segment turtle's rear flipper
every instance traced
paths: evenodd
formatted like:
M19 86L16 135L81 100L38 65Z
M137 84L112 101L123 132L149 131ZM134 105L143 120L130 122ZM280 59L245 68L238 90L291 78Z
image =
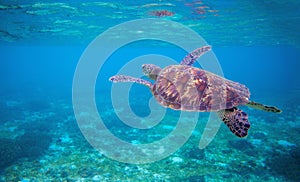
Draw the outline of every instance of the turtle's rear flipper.
M235 107L234 108L223 110L217 112L218 115L221 119L229 128L235 135L239 137L243 137L247 136L248 132L249 127L250 129L250 124L248 120L248 115L244 112Z
M257 109L262 110L269 112L279 113L283 112L281 110L273 106L268 106L252 101L250 101L250 102L246 104L246 106Z

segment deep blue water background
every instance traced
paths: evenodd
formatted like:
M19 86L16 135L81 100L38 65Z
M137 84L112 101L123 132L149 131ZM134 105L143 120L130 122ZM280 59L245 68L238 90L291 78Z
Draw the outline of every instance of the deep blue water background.
M15 45L11 46L1 46L1 78L2 86L1 93L4 95L15 93L21 94L32 94L33 96L41 94L41 96L66 94L70 97L74 72L81 55L86 47L72 46L49 46L43 45L38 47L34 45L32 46L20 46ZM280 94L285 95L293 94L300 88L298 72L300 54L297 48L290 46L274 46L240 47L212 47L219 61L226 78L245 84L249 87L253 95L259 97L260 93L264 96L267 92L269 96ZM110 84L107 79L114 74L126 63L126 60L130 60L140 55L154 53L168 56L179 61L185 56L186 52L182 50L181 52L166 48L161 49L155 48L139 48L127 48L118 51L107 60L100 74L100 79L97 85L99 89L109 90Z
M300 119L299 115L300 107L300 42L299 38L300 22L300 5L298 0L279 2L275 0L261 1L165 1L155 2L146 0L137 2L121 1L93 2L78 1L74 2L44 1L0 1L0 8L0 127L0 149L2 157L0 161L0 181L42 180L89 179L99 175L103 181L135 180L148 178L153 181L165 180L176 181L184 180L217 181L221 179L240 179L248 176L249 181L299 181L300 157ZM144 166L137 166L119 163L98 155L81 135L74 117L72 106L72 90L73 78L78 61L86 48L95 37L111 27L124 22L139 18L154 18L171 20L184 24L201 35L212 46L220 64L225 78L245 84L251 90L251 99L263 103L279 107L284 112L279 115L243 108L249 115L252 126L247 139L239 140L232 135L224 125L213 142L207 149L200 151L197 147L200 134L193 135L189 144L172 156L162 161ZM98 76L95 92L99 111L106 116L108 128L124 139L134 140L136 135L127 135L128 126L124 126L113 112L110 97L112 83L108 81L109 77L116 74L119 69L132 59L145 54L157 54L167 56L179 62L188 53L175 46L154 44L144 41L143 43L120 48L107 59ZM151 94L146 87L135 85L130 89L130 105L137 116L146 116L150 113L148 102ZM166 10L174 12L174 16L166 17L153 17L153 11ZM168 115L163 123L167 125L174 122L171 118L178 118L178 112L168 110ZM173 156L184 158L184 163L173 162ZM201 133L203 127L199 126L197 131ZM142 140L149 141L146 134ZM147 169L144 174L140 168Z

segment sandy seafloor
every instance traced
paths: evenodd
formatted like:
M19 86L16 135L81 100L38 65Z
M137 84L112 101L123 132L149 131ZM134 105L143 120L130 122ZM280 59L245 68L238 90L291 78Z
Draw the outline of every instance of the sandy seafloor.
M0 177L0 181L20 181L24 182L47 181L211 181L300 181L300 82L299 77L300 43L298 34L299 26L299 1L290 0L285 2L271 1L237 1L233 2L185 1L164 1L154 2L150 1L132 2L115 1L105 2L85 2L27 1L1 1L0 6L0 51ZM187 26L203 36L208 43L213 46L213 50L218 59L226 78L245 84L250 88L252 99L258 102L279 107L284 112L280 114L268 113L244 107L240 108L248 113L251 126L248 137L242 139L235 137L223 123L212 142L206 148L199 150L198 145L210 113L200 113L196 127L188 141L173 154L161 160L146 164L129 164L110 159L91 146L81 133L74 114L72 99L72 84L76 65L88 44L100 33L117 24L140 18L155 18L175 21ZM180 112L168 110L161 123L152 130L138 130L123 125L115 112L123 109L111 107L111 84L107 79L134 57L145 54L154 53L172 57L179 63L186 53L177 49L162 47L144 42L138 47L123 48L110 57L99 74L95 90L97 108L108 129L115 135L122 139L136 144L151 142L162 138L172 131L177 123ZM143 118L150 113L149 102L151 95L146 87L135 85L130 90L130 106L136 115ZM158 16L153 13L163 10L174 13L170 16Z

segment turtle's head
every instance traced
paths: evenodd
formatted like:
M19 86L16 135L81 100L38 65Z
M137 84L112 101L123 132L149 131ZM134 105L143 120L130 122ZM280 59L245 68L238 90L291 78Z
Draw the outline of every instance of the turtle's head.
M161 68L153 64L143 64L142 66L142 70L145 76L149 77L151 79L156 80L158 75L161 70Z

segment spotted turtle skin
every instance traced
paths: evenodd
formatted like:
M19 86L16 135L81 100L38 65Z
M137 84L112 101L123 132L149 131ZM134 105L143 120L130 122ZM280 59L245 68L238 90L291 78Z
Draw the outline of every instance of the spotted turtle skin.
M196 111L203 112L218 111L235 107L239 105L244 105L248 103L250 95L249 90L245 85L235 82L226 79L214 74L198 68L184 65L171 65L161 70L152 88L152 92L158 102L162 105L177 110Z

